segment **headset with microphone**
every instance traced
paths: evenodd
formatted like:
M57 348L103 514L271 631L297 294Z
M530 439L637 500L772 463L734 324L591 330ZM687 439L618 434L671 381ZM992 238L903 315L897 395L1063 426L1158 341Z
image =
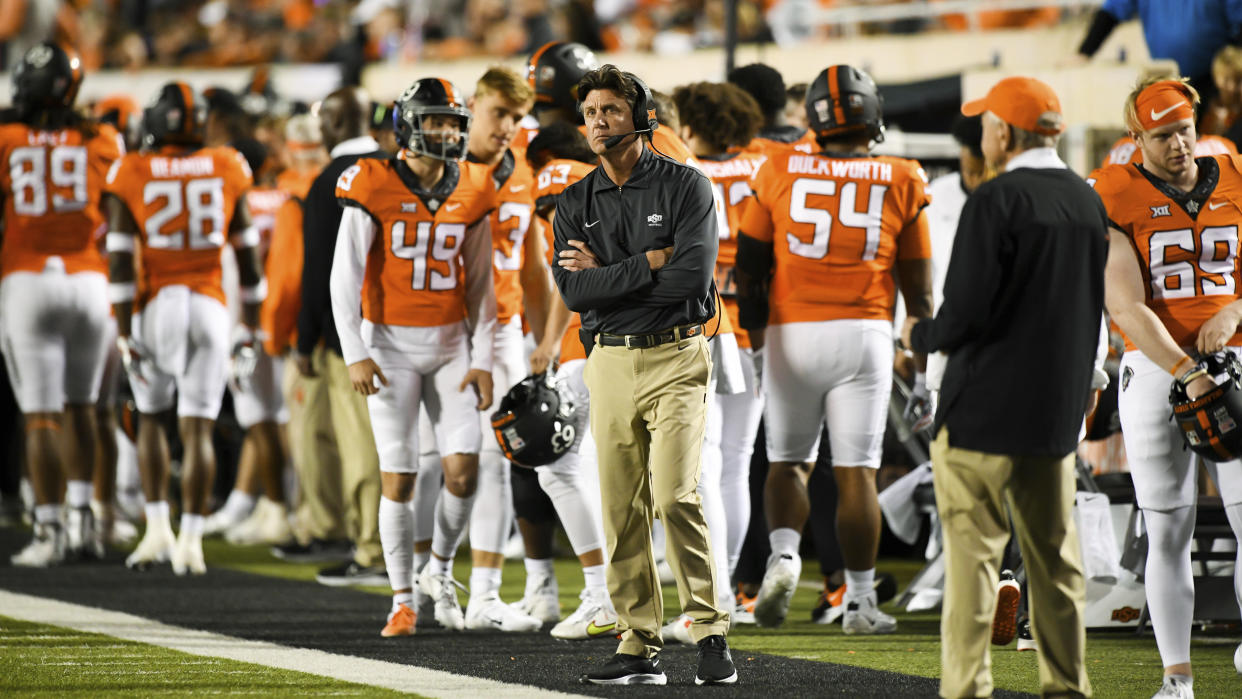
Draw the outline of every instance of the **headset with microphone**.
M607 137L604 142L605 149L610 150L618 145L629 136L637 134L651 133L659 127L656 116L655 103L649 88L642 80L632 73L627 72L623 74L632 81L637 91L637 96L632 111L634 131ZM581 113L581 103L579 103L579 110Z

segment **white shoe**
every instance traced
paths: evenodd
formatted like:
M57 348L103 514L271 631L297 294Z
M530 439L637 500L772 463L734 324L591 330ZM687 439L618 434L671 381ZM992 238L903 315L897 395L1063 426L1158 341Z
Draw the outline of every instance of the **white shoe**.
M109 546L130 547L137 538L137 529L116 506L110 506L93 499L90 506L93 513L96 525L96 532L102 546Z
M1194 699L1193 685L1178 677L1164 676L1161 688L1157 693L1153 695L1152 699Z
M168 522L160 524L149 523L142 539L136 548L126 559L126 567L133 569L146 569L152 565L168 561L174 547L176 539Z
M757 625L765 627L779 627L787 616L790 603L800 577L801 567L801 558L795 555L773 553L769 558L767 567L756 601L754 615Z
M549 576L538 581L532 589L529 585L527 591L523 598L512 605L520 613L533 617L543 623L557 623L560 619L560 611L559 591L555 577Z
M847 597L843 605L846 610L842 620L843 632L848 635L859 634L885 634L892 633L896 630L897 624L894 618L879 610L876 603L876 594L873 592L860 600L851 600Z
M695 644L689 632L689 628L694 621L688 615L682 614L663 626L661 630L662 638L667 642L673 642L691 645Z
M551 630L551 636L563 640L581 640L614 635L617 621L617 617L606 588L586 588L579 595L581 603L577 609Z
M65 509L66 521L66 555L71 558L81 560L100 560L105 556L104 544L98 533L98 528L94 514L90 506L76 508L69 508Z
M180 576L187 574L202 575L206 573L206 569L202 547L202 540L200 536L191 536L183 534L177 539L170 556L171 565L174 573Z
M427 628L437 628L441 625L436 621L435 614L435 599L428 595L422 592L421 588L416 583L413 590L414 598L413 608L416 613L416 628L420 629Z
M1235 669L1238 674L1242 674L1242 644L1240 644L1235 652L1234 659L1234 663Z
M261 497L251 516L241 523L225 532L225 541L235 545L276 545L289 542L294 536L288 521L286 505Z
M756 623L753 605L735 604L733 610L730 616L731 621L731 625L752 625Z
M537 631L543 626L539 620L518 610L500 599L498 592L491 592L484 595L471 597L466 608L465 625L468 630L497 630L507 632L530 632Z
M259 505L257 504L249 511L230 510L222 507L205 518L203 525L203 537L223 535L228 531L240 525L252 516Z
M19 552L11 556L10 561L13 566L44 568L62 563L65 559L66 549L66 537L64 528L57 522L43 524L35 523L34 528L34 535L30 543Z
M676 581L675 575L666 559L659 559L657 562L657 571L661 585L674 585Z
M424 566L423 571L419 576L418 585L422 592L434 601L434 619L443 627L450 630L461 630L465 628L464 616L457 598L457 589L465 589L462 585L449 575L431 575L429 566Z

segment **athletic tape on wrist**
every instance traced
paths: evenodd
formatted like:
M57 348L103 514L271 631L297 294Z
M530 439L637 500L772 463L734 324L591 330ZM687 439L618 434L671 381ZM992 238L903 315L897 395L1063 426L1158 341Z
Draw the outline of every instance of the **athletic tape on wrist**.
M136 282L111 282L108 286L108 290L109 302L113 304L131 301L136 297Z
M132 253L135 249L135 240L133 235L126 233L111 231L107 233L105 240L106 250L109 253Z
M252 286L242 286L240 289L240 298L245 303L261 303L266 297L268 289L267 281L264 277L256 284Z
M242 248L257 247L261 241L261 237L259 229L252 224L240 232L232 235L233 245L238 248Z

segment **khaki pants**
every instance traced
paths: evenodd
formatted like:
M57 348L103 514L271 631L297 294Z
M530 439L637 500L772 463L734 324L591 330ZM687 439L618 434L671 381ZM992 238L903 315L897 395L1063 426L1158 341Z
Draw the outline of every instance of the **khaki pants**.
M319 376L303 377L292 360L284 362L283 392L289 412L288 433L290 455L300 482L301 502L298 509L299 520L304 530L302 535L325 540L338 540L346 538L341 490L341 468L331 418L324 364L324 349L320 346L312 356L312 364Z
M1032 631L1038 646L1041 689L1043 696L1088 696L1092 693L1085 669L1085 587L1078 534L1072 517L1075 498L1074 453L1062 458L1008 456L949 447L947 428L942 428L932 445L933 471L938 510L943 527L946 574L941 636L942 654L941 695L948 698L992 696L993 688L991 673L990 638L1001 559L1009 534L1006 504L1012 517L1027 572Z
M651 543L652 515L660 516L666 532L668 561L675 575L682 610L694 620L689 632L696 642L710 635L724 635L728 626L728 613L717 608L713 556L700 498L697 493L707 409L706 401L711 362L707 341L701 336L648 349L595 346L583 373L591 395L590 426L597 446L603 520L608 561L607 581L622 638L617 652L650 657L661 649L662 599Z
M341 483L348 530L354 532L355 562L367 567L384 565L378 527L378 513L381 488L378 458L365 397L355 391L349 377L347 367L340 355L326 350L324 354L331 417L341 464Z

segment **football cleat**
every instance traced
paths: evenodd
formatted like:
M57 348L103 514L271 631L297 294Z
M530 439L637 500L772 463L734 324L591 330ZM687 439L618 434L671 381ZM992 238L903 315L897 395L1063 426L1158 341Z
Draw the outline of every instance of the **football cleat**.
M757 597L749 597L744 593L739 584L739 590L736 596L736 601L735 606L731 615L731 624L755 624L754 610Z
M1037 643L1034 639L1031 631L1029 619L1023 619L1018 626L1017 638L1018 638L1016 649L1018 651L1036 651L1038 648Z
M1153 695L1152 699L1194 699L1193 685L1181 676L1165 676L1160 689L1157 693Z
M288 514L285 505L265 498L261 498L249 517L241 523L225 532L225 539L232 545L253 545L258 544L275 545L287 542L293 539L293 534L288 522Z
M829 583L825 580L825 586L820 592L816 607L812 610L811 617L813 622L819 624L833 624L840 620L845 611L844 600L846 585L843 584L831 590Z
M10 561L13 566L43 568L60 564L65 561L66 551L66 537L63 527L57 522L49 523L35 523L34 528L34 535L30 543L19 552L11 556Z
M755 618L758 625L764 627L779 627L787 615L790 603L798 582L801 570L801 559L795 555L773 553L769 558L767 568L757 598L755 608Z
M846 610L842 619L843 632L848 635L864 635L893 633L897 626L896 620L878 609L876 602L876 594L872 592L861 600L847 600L845 604Z
M89 506L66 509L66 557L76 560L102 560L105 554L104 543L99 533L94 514Z
M202 575L206 573L206 569L202 547L202 540L201 536L188 535L183 532L175 542L170 557L173 572L180 577L187 574Z
M465 628L464 616L457 598L457 589L466 589L449 575L433 575L430 571L430 566L424 566L423 570L418 579L418 583L420 590L434 601L434 619L443 627L450 630L461 630Z
M126 559L126 566L131 569L144 570L155 564L167 562L177 541L168 522L158 523L149 522L143 537L136 548Z
M992 625L992 645L1007 646L1014 638L1017 632L1017 618L1021 594L1021 589L1012 572L1007 570L1002 571L997 593L995 610Z
M523 598L512 605L516 610L525 615L533 617L544 623L557 623L560 619L560 606L558 586L555 577L549 576L537 581L533 587L528 584L528 589Z
M1242 644L1240 644L1236 650L1233 658L1234 664L1235 669L1238 674L1242 674Z
M617 622L617 615L606 589L602 588L586 588L580 594L581 604L573 613L554 627L551 631L551 636L563 640L584 640L614 635Z
M380 635L384 637L409 636L415 634L417 615L406 604L400 604L388 615L387 622Z
M465 614L465 628L472 630L497 630L505 632L529 632L538 631L543 625L538 619L521 612L501 600L498 592L491 592L484 595L470 597Z
M672 642L693 645L694 642L688 630L694 621L688 615L682 614L672 620L663 626L661 630L662 638L667 642Z
M247 521L257 507L257 505L248 512L222 507L205 518L203 528L203 537L222 535Z

